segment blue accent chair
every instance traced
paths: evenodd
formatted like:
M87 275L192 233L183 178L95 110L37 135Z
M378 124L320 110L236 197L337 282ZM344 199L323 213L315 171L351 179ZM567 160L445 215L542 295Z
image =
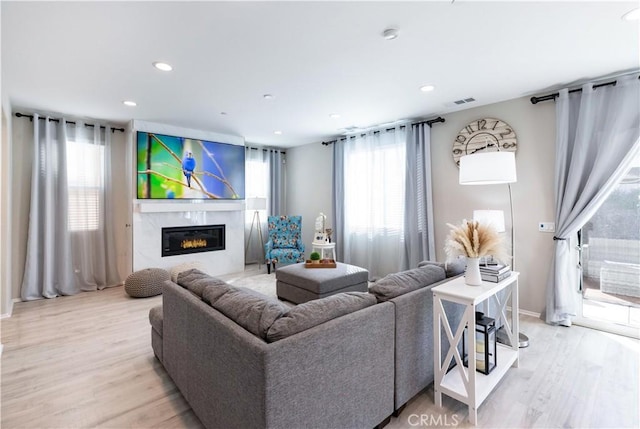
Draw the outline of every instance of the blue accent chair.
M301 216L298 215L294 216L268 216L268 240L265 246L265 257L269 275L273 266L275 272L276 263L289 264L301 262L305 262L305 247L302 241L301 220Z

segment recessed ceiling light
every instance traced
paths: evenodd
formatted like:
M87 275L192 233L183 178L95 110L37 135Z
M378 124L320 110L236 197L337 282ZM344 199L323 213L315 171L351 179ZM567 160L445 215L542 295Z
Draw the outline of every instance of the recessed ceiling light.
M227 114L228 113L223 111L219 113L221 114L220 115L226 116Z
M640 18L640 8L636 8L626 13L622 16L622 19L626 21L630 21L639 20Z
M278 135L282 135L282 131L278 130L277 130L273 132L275 133L273 134Z
M274 95L270 94L264 94L263 97L264 99L269 100L274 99L275 97Z
M137 103L133 101L129 100L125 100L124 102L123 100L123 104L127 106L133 107L137 106Z
M429 92L434 90L435 88L435 86L431 85L425 85L419 88L423 92Z
M172 66L166 63L162 62L155 62L154 61L153 66L159 70L164 71L170 71L174 68Z
M392 40L397 38L399 34L398 30L394 28L388 28L383 31L382 36L387 40Z
M333 113L329 115L331 119L332 118L335 119L340 118L340 115L336 113Z

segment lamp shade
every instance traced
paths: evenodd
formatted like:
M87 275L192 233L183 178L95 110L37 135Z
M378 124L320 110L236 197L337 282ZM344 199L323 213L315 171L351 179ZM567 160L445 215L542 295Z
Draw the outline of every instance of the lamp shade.
M495 229L499 232L505 232L506 230L505 226L504 213L502 210L474 210L473 215L473 219L483 224L492 224Z
M266 198L252 197L254 198L247 198L246 201L246 209L249 210L265 210L266 208Z
M515 159L515 154L512 152L487 152L463 156L460 159L459 184L464 185L485 185L513 183L517 181Z

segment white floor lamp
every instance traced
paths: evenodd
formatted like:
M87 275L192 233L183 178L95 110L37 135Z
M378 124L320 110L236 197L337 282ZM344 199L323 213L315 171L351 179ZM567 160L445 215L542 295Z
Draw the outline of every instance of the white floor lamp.
M266 198L253 197L255 198L246 198L246 210L254 210L254 212L249 234L245 249L245 263L247 257L248 247L249 247L254 226L257 223L256 227L260 243L260 247L263 255L262 260L263 262L265 260L264 247L264 243L262 233L261 223L259 213L260 210L266 210ZM259 260L259 266L262 264Z
M515 237L514 216L511 183L515 183L517 179L515 159L515 154L512 152L484 152L460 157L459 185L483 185L504 184L508 184L511 220L511 248L512 256L511 265L513 270L515 270ZM520 332L519 341L519 347L527 347L529 344L529 338L524 334Z

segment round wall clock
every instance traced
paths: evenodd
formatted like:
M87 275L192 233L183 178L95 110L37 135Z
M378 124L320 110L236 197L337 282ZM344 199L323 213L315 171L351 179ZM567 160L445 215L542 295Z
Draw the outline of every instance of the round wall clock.
M515 152L517 148L517 137L511 126L501 120L493 118L484 118L471 122L459 131L454 141L452 151L454 162L459 166L459 157L480 152L505 151Z

